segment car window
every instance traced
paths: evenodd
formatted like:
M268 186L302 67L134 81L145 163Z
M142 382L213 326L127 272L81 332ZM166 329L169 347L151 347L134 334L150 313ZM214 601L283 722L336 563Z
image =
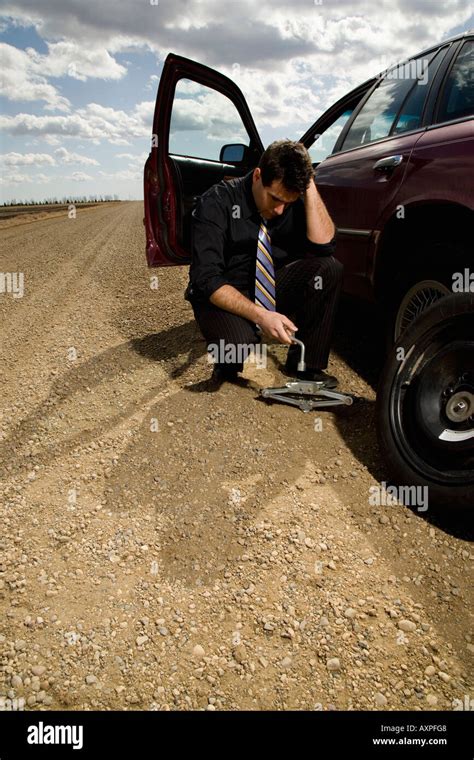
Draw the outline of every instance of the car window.
M173 154L218 161L221 148L224 144L237 143L249 145L250 140L241 118L233 102L223 94L186 78L177 81L171 116L169 140L169 153Z
M402 106L391 133L398 134L421 127L424 107L431 83L448 48L444 47L433 57L426 70L421 70L421 77L413 85L411 90Z
M343 128L353 112L353 109L348 109L343 113L325 130L319 135L308 151L311 158L312 163L319 163L332 153L337 140Z
M429 63L434 54L426 58L416 58L394 67L389 70L384 78L369 98L351 126L344 140L342 151L363 145L388 136L391 130L398 113L407 96L414 86L426 91L429 78Z
M442 122L470 116L474 114L474 40L467 40L462 47L446 81L438 113L437 122Z

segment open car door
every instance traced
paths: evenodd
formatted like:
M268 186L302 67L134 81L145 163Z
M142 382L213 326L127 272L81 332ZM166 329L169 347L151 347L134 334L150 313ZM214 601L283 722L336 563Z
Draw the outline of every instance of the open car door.
M214 184L224 179L242 176L256 166L264 149L242 91L227 77L208 67L183 57L170 53L165 60L159 86L154 114L152 148L144 168L144 193L147 263L153 267L190 264L191 214L197 197Z

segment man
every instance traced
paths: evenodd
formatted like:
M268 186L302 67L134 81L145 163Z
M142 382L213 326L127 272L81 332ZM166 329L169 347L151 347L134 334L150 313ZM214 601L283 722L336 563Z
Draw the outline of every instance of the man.
M307 380L323 381L327 387L336 387L338 380L324 371L327 366L334 320L342 282L342 265L332 255L335 248L335 227L317 190L311 160L303 144L287 140L279 140L271 144L262 155L258 167L243 177L219 182L200 196L192 215L192 258L189 283L184 297L191 303L195 317L208 344L233 348L226 356L239 355L238 349L245 345L248 349L261 341L260 328L263 334L289 346L285 369L286 374ZM243 368L243 361L228 362L223 355L215 365L214 377L233 380ZM306 372L297 372L299 347L292 343L291 335L297 331L306 348Z

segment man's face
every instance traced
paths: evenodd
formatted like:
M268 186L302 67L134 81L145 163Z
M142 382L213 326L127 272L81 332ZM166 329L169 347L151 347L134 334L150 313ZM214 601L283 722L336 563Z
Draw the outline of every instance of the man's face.
M288 205L295 202L299 197L299 193L288 191L282 184L281 180L274 180L270 186L264 186L262 182L260 169L258 167L254 170L253 179L252 190L255 202L261 216L267 220L269 220L283 214Z

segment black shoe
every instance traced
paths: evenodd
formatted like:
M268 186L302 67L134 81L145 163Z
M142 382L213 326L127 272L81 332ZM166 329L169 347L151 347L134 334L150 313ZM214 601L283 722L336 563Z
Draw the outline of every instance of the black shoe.
M309 368L303 371L298 371L293 363L287 363L285 365L285 374L303 381L322 382L326 388L334 388L338 386L338 379L334 376L327 374L323 369Z
M226 381L230 382L235 381L238 377L238 373L243 370L243 365L241 364L234 365L230 364L215 364L214 367L211 379L217 381L222 382Z

